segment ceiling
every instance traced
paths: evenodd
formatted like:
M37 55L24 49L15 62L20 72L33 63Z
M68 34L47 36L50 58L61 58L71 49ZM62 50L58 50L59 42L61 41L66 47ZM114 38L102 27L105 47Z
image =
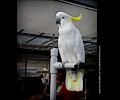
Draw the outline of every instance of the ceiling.
M70 2L61 0L53 1L49 1L43 0L45 1L31 0L18 0L17 3L17 47L19 48L28 49L45 50L49 50L53 47L57 47L58 35L59 37L58 31L58 27L55 22L56 18L55 17L56 12L61 11L63 11L67 13L72 16L79 16L79 15L81 12L83 17L82 20L79 22L74 22L75 26L79 29L82 35L85 48L86 54L92 54L96 53L97 49L97 11L96 6L94 3L86 2L81 2L81 0L72 0L75 2ZM87 5L92 5L90 6L85 6ZM81 5L81 4L85 4L86 5ZM95 0L91 0L93 1Z

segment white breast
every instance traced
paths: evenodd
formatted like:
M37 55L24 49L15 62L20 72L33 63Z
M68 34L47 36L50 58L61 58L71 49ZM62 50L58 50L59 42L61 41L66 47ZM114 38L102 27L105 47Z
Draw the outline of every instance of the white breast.
M76 45L75 46L76 42L75 37L76 36L74 32L74 34L71 32L69 32L69 35L62 36L60 37L61 39L61 47L63 50L68 62L71 63L76 63L78 61L77 58L77 57L74 51L76 50L74 50Z

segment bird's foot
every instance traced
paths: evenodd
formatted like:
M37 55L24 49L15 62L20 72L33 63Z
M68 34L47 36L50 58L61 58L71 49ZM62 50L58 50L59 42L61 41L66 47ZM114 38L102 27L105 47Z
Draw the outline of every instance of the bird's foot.
M68 63L68 61L63 61L62 63L62 67L64 70L65 63Z
M80 61L79 61L74 65L75 67L75 69L79 69Z
M74 71L76 71L76 73L79 68L80 62L79 60L74 66L75 66L73 70Z

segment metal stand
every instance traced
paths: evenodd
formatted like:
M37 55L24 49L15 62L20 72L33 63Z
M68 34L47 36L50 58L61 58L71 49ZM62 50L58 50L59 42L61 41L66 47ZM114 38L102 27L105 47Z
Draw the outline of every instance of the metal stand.
M62 63L61 62L57 62L58 50L57 48L53 48L52 50L51 48L51 53L50 66L51 80L50 84L51 82L50 87L50 100L56 100L56 79L57 69L61 69L62 67ZM98 65L96 63L92 63L88 62L90 63L80 63L79 68L80 69L88 69L91 68L89 69L94 68L98 68L96 66ZM65 63L65 64L64 68L67 69L68 69L71 68L69 69L75 68L75 64L77 63Z

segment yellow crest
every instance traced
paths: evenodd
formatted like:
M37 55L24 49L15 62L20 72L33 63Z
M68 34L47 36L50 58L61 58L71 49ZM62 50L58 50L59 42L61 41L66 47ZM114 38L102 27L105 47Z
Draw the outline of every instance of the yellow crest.
M75 22L80 21L82 18L82 12L79 17L74 17L70 16L70 17L74 23Z

